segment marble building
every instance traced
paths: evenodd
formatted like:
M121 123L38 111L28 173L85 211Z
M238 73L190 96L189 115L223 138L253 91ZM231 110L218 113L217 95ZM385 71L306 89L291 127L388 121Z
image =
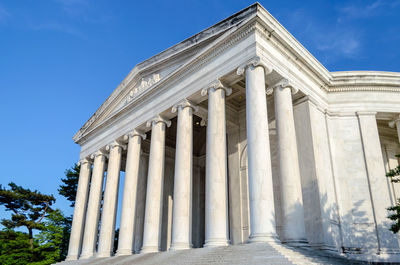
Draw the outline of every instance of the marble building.
M400 185L391 183L384 172L399 165L395 154L400 153L400 73L366 71L330 72L309 53L285 28L257 3L245 9L135 66L128 75L72 139L81 146L80 159L81 168L67 260L73 260L195 248L207 248L256 242L273 242L316 249L347 256L378 260L383 257L397 257L400 252L399 237L390 232L387 208L400 198ZM115 227L120 227L117 250L113 251ZM117 211L121 213L120 224L116 224ZM119 185L123 185L123 194L118 195ZM118 210L118 198L122 198L122 207ZM122 171L124 182L120 181Z

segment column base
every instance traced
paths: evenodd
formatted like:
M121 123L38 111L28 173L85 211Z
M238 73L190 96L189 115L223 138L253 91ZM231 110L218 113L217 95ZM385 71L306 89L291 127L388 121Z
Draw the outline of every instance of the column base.
M289 246L296 247L303 247L310 248L310 245L309 245L307 240L305 239L295 239L289 240L291 239L287 239L281 242Z
M116 257L117 256L132 255L133 253L134 252L130 249L118 249L116 253Z
M78 260L78 256L76 255L68 255L65 260L66 261L71 261Z
M140 254L152 253L156 253L160 251L159 250L158 246L146 246L142 247Z
M216 247L227 246L231 243L228 240L224 239L213 239L205 241L204 248L212 247Z
M275 234L264 234L260 233L258 234L250 235L249 238L248 243L266 242L271 242L280 243L280 241L277 235Z
M111 252L100 252L102 253L97 253L96 258L107 258L112 256L114 254Z
M192 247L192 245L187 243L172 243L169 249L170 250L172 251L177 250L182 250L191 249Z
M79 260L82 260L91 258L95 256L94 253L90 253L92 254L81 254L79 258Z

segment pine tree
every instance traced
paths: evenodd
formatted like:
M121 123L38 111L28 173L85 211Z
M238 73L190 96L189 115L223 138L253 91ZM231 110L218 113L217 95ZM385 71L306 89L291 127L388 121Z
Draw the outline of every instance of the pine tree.
M33 249L33 230L42 230L46 227L41 222L46 213L53 211L50 206L55 202L55 198L51 195L45 195L36 190L32 192L30 189L26 189L12 182L8 184L9 188L8 190L0 185L0 205L4 206L6 210L12 212L10 219L2 219L1 224L9 229L24 227L28 230L30 249Z
M63 196L69 201L71 202L70 207L74 207L77 188L79 178L80 168L77 164L73 164L75 165L69 169L66 170L65 173L66 178L62 178L61 181L65 184L58 186L60 187L58 190L59 194Z
M29 264L37 259L35 259L34 251L31 249L30 245L29 234L18 231L18 232L7 228L0 231L0 264L5 265L13 264L14 265L22 265ZM34 242L34 248L38 247L37 246L37 242Z
M52 264L63 260L66 258L68 245L67 243L71 226L70 221L63 214L61 210L57 209L47 215L45 220L43 224L46 228L40 232L35 238L39 244L37 251L41 255L41 260L39 264Z

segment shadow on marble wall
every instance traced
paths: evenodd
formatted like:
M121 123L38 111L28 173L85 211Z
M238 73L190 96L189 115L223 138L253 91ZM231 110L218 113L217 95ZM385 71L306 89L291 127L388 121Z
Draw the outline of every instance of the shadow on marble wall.
M317 238L322 242L310 242L310 244L318 246L321 243L329 248L336 249L339 253L350 254L355 254L378 255L382 262L390 258L384 255L379 254L399 254L399 242L398 237L389 230L391 222L389 219L388 220L377 224L374 220L374 216L367 212L363 207L365 200L359 200L353 203L351 209L344 212L339 206L339 210L336 204L328 204L328 196L325 194L320 197L320 207L314 209L321 209L320 227L322 237ZM308 236L316 231L307 230Z

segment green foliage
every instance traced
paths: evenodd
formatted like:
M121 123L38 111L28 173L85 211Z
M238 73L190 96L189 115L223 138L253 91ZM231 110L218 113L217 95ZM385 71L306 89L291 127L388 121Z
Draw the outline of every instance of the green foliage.
M30 248L30 243L29 234L21 232L16 232L13 230L7 229L3 229L5 230L0 231L0 264L5 265L13 264L18 265L23 265L28 264L35 260L34 250ZM34 248L38 246L37 242L34 242Z
M56 209L57 210L50 212L43 224L46 228L40 232L36 237L39 244L38 250L43 257L42 262L47 262L50 264L66 259L68 244L68 239L71 226L70 218L66 218L60 210ZM48 263L39 263L42 264L46 264Z
M397 205L387 208L392 213L387 217L391 220L394 221L391 226L390 229L393 233L398 233L400 229L400 199L399 199L396 204ZM385 175L391 179L391 182L397 183L400 182L400 165L395 168L396 169L392 169ZM396 157L400 157L399 153Z
M396 169L392 169L385 175L390 178L391 178L391 182L397 183L400 182L400 165L395 168ZM396 157L400 158L400 154L399 154L397 155L396 156Z
M72 217L65 217L59 209L54 210L50 207L55 203L55 198L51 195L45 195L36 190L27 189L10 182L7 188L0 185L0 205L4 206L6 210L11 212L11 217L7 219L2 219L1 224L6 228L0 234L0 265L19 264L44 265L51 264L64 260L67 254L71 225L72 221ZM65 171L66 178L62 179L63 185L60 184L59 193L71 202L73 208L75 199L80 169L76 163L73 167ZM20 227L24 227L28 229L28 233L13 230ZM34 236L33 230L40 231Z
M0 204L6 208L6 211L12 211L11 219L2 219L1 224L7 228L12 229L22 227L26 227L28 230L31 248L33 248L33 230L43 230L44 226L41 222L46 212L50 212L53 210L49 207L55 202L55 198L51 195L45 195L36 190L32 192L30 189L26 189L12 182L8 185L10 189L3 188L0 184Z
M398 232L400 229L400 200L399 198L396 205L392 207L390 207L387 209L395 213L393 213L388 216L389 219L393 221L395 221L391 226L390 230L395 233L399 233Z
M70 233L71 223L70 218L66 218L60 210L56 209L50 213L44 218L43 225L43 230L33 238L33 246L31 249L29 233L17 232L11 229L5 229L0 232L0 264L5 265L17 264L46 265L55 263L64 260L67 254L69 231Z
M65 171L65 174L66 178L62 178L61 180L64 184L59 186L61 187L58 190L60 195L64 196L67 200L71 202L70 207L74 207L75 200L78 182L79 178L80 168L77 164L73 164L75 165L69 169Z

